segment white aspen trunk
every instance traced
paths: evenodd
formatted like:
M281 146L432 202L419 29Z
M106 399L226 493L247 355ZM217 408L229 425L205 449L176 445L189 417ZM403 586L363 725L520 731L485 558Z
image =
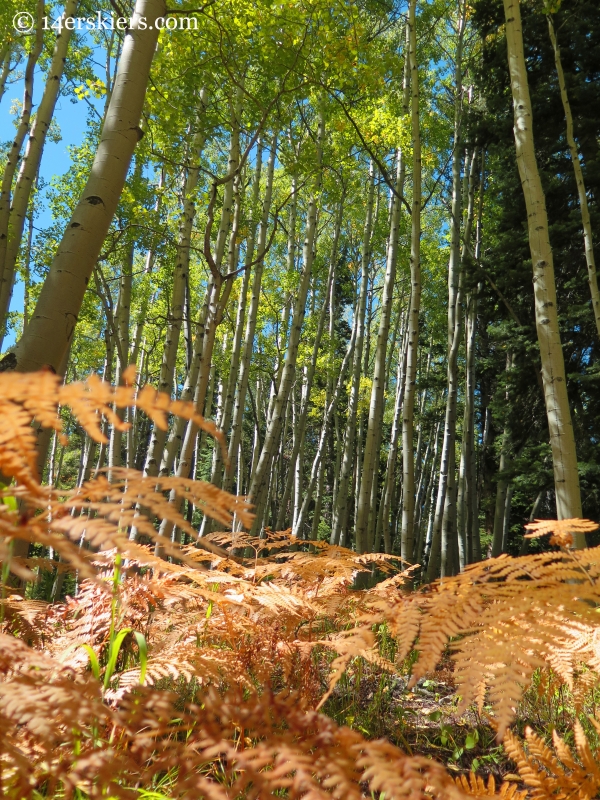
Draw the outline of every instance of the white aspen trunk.
M9 150L6 154L6 161L0 186L0 281L3 277L10 232L11 200L14 176L16 172L23 145L30 126L33 103L34 72L43 48L43 38L44 30L42 25L44 12L44 0L37 0L36 11L36 24L35 35L27 59L24 75L24 88L22 108L17 129ZM3 339L6 329L6 312L0 316L0 331Z
M221 378L219 384L219 394L217 418L217 425L222 430L227 430L230 425L232 402L228 402L228 393L230 392L232 401L234 389L234 383L239 363L241 332L243 325L243 316L236 327L228 377L226 385ZM236 176L234 184L234 209L232 227L229 243L227 266L227 274L234 275L237 271L237 266L239 259L239 250L238 233L240 225L241 201L240 188L242 181L240 176ZM213 457L211 473L211 483L220 487L222 482L222 455L220 447L214 447L213 452ZM208 526L213 524L205 516L202 527L202 536L209 532ZM246 294L248 285L247 275L250 270L245 270L245 274L242 289ZM227 353L227 333L223 338L223 354ZM242 315L245 311L245 300L242 305ZM238 313L240 310L238 303Z
M232 347L230 367L225 395L221 429L227 434L232 423L236 385L239 371L249 286L251 267L254 258L256 234L256 218L259 198L260 184L262 169L262 143L260 137L257 143L257 151L250 202L250 219L248 225L249 231L246 244L245 264L238 302L234 337ZM218 487L222 486L223 478L220 450L217 447L217 467L210 481ZM235 459L230 467L231 475L235 474Z
M553 47L562 103L566 121L566 136L572 161L577 187L583 229L585 254L588 273L588 280L592 302L592 308L598 333L600 337L600 296L593 244L593 236L583 173L577 144L575 139L573 121L561 59L559 47L551 15L547 15L550 36Z
M23 372L36 370L47 364L57 369L70 343L87 286L119 201L135 147L142 135L139 124L152 61L156 48L159 31L155 23L158 17L165 17L165 0L136 0L131 26L127 30L113 90L100 140L88 180L66 229L43 286L30 323L15 348L16 370ZM146 21L146 27L139 26L142 16Z
M342 532L346 532L350 499L350 482L356 457L355 446L357 419L365 330L365 323L369 270L372 254L372 238L375 180L374 165L371 161L369 173L369 186L367 194L366 213L362 247L360 290L354 313L356 331L356 344L353 357L352 378L348 407L347 422L337 495L337 500L334 510L330 542L335 545L340 544Z
M242 437L243 419L247 395L251 360L254 344L264 265L264 252L266 247L269 218L271 208L274 170L277 153L277 135L274 135L268 165L261 219L258 238L258 259L254 269L250 301L247 318L243 352L239 369L237 393L235 399L228 453L230 466L223 479L223 487L227 492L231 489L238 451Z
M440 465L438 459L440 432L442 428L441 420L436 427L434 443L434 450L425 505L425 509L429 508L428 524L422 542L422 550L417 551L417 562L420 563L431 558L432 541L435 510L435 498L434 494L435 482L435 476Z
M415 523L415 545L413 551L413 561L419 562L422 557L422 552L424 544L422 523L423 517L423 507L426 503L429 488L430 456L433 451L434 436L437 437L439 428L437 427L431 429L429 438L420 472L419 482L416 494Z
M410 257L411 291L408 321L408 341L407 345L404 400L402 418L403 499L402 510L401 555L407 560L412 560L414 547L415 494L414 421L414 409L418 355L420 306L421 302L421 276L420 253L421 221L421 152L419 96L419 79L417 59L416 16L416 0L411 0L409 8L408 31L411 107L411 133L413 153L413 194L411 212L411 253Z
M505 422L502 440L499 464L499 476L497 486L491 557L498 557L502 552L504 528L504 517L506 505L506 500L509 483L505 476L506 471L509 467L511 460L510 453L511 449L510 402L510 397L508 388L509 374L513 367L513 354L509 352L506 359L506 376L507 386L505 394Z
M469 552L469 531L470 485L471 463L474 453L474 391L475 385L474 366L474 356L476 321L476 295L473 291L466 298L465 325L465 389L463 423L463 434L461 444L457 506L457 518L459 553L459 567L461 571L472 560L472 556Z
M6 41L0 48L0 62L2 65L2 70L0 73L0 102L1 102L6 90L6 86L8 78L13 68L11 68L11 61L14 50L14 43L10 41Z
M29 320L30 290L31 292L31 265L34 225L35 203L38 188L39 172L34 183L34 187L29 207L27 239L23 267L23 282L24 286L23 293L23 332L26 328Z
M352 357L355 345L357 328L355 327L341 366L331 402L325 410L323 424L316 453L313 462L310 479L305 491L300 512L293 528L293 535L300 536L307 517L309 505L310 505L319 474L321 462L325 451L329 427L341 388L345 378L346 371Z
M504 515L503 537L502 544L502 552L507 552L507 547L510 530L510 524L512 505L512 499L514 491L514 485L510 484L507 491Z
M253 536L262 531L262 522L268 490L268 486L272 460L278 446L282 421L295 373L295 367L305 310L313 263L315 258L317 205L322 183L322 156L325 127L323 109L319 108L316 153L316 174L313 187L313 192L308 206L305 239L303 249L303 269L294 306L290 334L278 392L274 402L261 453L250 488L250 495L255 507L256 516L252 529Z
M475 353L477 326L478 296L481 287L477 286L468 294L466 302L465 349L465 399L459 483L458 514L459 524L460 566L461 570L468 564L474 561L477 548L474 543L479 537L476 476L475 429ZM479 265L481 250L483 206L485 182L485 154L483 150L479 172L480 180L474 255L475 265Z
M3 248L0 244L0 319L5 320L8 313L12 293L16 263L23 235L28 206L41 161L46 138L53 116L65 66L69 43L73 31L61 26L58 32L42 98L36 110L35 119L30 131L24 155L14 189L10 206L8 225L8 239ZM78 0L67 0L61 19L73 18L77 8Z
M204 332L214 283L210 281L206 289L204 302L201 310L197 333L194 340L191 357L191 363L179 399L185 402L192 402L198 381L202 352ZM180 449L186 425L185 419L177 416L172 427L162 455L159 473L160 477L167 476L171 473L177 454Z
M390 436L390 443L388 452L383 493L378 513L374 552L378 552L382 536L384 541L384 549L386 553L391 553L392 543L392 537L390 527L390 515L391 503L396 481L396 466L398 455L398 448L402 424L401 420L405 396L405 376L407 356L408 334L408 318L402 324L401 342L398 354L398 364L396 382L396 393L394 407L394 413Z
M299 435L300 422L299 424L300 408L305 405L305 394L306 384L304 383L302 389L300 401L297 402L295 396L296 392L292 389L291 403L293 432L293 448L295 452L295 458L291 460L288 472L293 481L294 489L294 497L292 521L292 528L295 528L299 516L302 500L302 466L304 438Z
M462 117L462 48L464 32L464 17L459 12L458 23L459 27L454 78L454 149L452 159L452 193L450 257L448 264L448 352L446 414L443 444L430 554L427 569L427 580L432 581L439 575L441 565L441 575L448 574L448 544L452 545L452 533L456 507L455 458L457 370L457 360L460 341L460 319L462 299L459 295L461 206L461 166L462 156L461 139Z
M492 545L491 550L491 557L496 557L500 555L502 551L504 528L504 516L505 512L508 487L508 481L503 475L509 466L510 460L509 452L511 435L509 426L505 424L502 440L502 446L499 465L499 471L500 475L497 485Z
M552 250L550 245L545 199L536 161L532 124L532 115L523 45L519 0L504 0L509 67L514 109L514 129L517 161L527 208L529 239L533 267L536 322L542 365L542 374L553 463L557 514L559 519L582 517L582 512L575 440L568 399L563 355L560 337ZM576 547L585 547L585 536L577 534L574 543Z
M319 525L321 520L321 513L323 502L324 469L324 462L322 458L319 465L318 475L316 485L316 493L311 535L311 540L317 540L318 538Z
M254 422L254 430L253 443L251 452L252 454L249 473L248 485L248 489L252 482L262 447L262 441L260 429L260 415L258 411L260 407L262 399L262 385L260 379L257 379L256 384L256 398L255 396L256 412ZM238 487L238 495L241 493ZM251 397L252 398L251 392L249 392ZM240 446L241 449L241 441Z
M128 365L131 297L133 265L135 249L132 243L125 263L122 268L119 286L119 292L114 322L115 326L115 337L117 345L117 358L115 374L115 381L117 385L122 383L122 375ZM109 464L111 468L121 466L122 460L121 456L123 432L112 425L109 449ZM114 411L119 419L125 420L125 408L116 407Z
M180 340L180 334L185 314L186 286L188 282L191 240L196 212L195 195L200 174L199 161L206 137L204 131L200 128L194 137L190 150L189 163L182 188L183 206L180 218L171 296L169 306L169 314L157 390L172 395L175 368ZM154 476L158 475L160 462L164 454L167 431L154 425L144 468L144 474ZM230 155L239 155L239 142L232 132ZM201 104L200 113L206 108L207 98L204 88L200 100Z
M132 347L130 363L137 364L149 304L151 295L151 286L148 284L143 291L134 333L132 339ZM157 197L154 208L157 217L159 220L163 201L163 194L162 190L164 185L165 173L163 168L160 174L158 186ZM150 247L146 253L144 272L145 277L151 274L154 268L155 254L153 247Z
M322 337L327 316L330 311L331 296L334 285L335 271L338 254L338 246L343 215L343 198L336 219L328 277L324 295L324 299L319 316L311 358L310 362L304 376L302 405L294 423L294 442L292 452L290 457L288 473L276 525L277 530L283 529L287 507L292 487L292 468L297 468L302 459L301 451L305 436L310 399ZM301 499L294 504L294 519L298 508ZM329 403L326 399L326 408Z
M466 6L461 7L460 0L457 19L458 35L455 62L455 106L452 196L450 257L448 271L448 352L446 414L439 487L436 508L432 557L429 563L428 581L440 553L440 573L442 577L455 573L454 555L458 556L456 521L456 507L457 493L455 456L456 426L456 410L458 386L457 362L462 330L462 294L463 274L461 269L460 244L462 209L462 192L461 177L462 155L462 112L463 98L462 75L462 59ZM437 538L441 542L438 549Z
M371 495L378 467L379 455L379 446L384 408L384 399L386 356L396 271L401 203L399 199L403 190L405 163L400 150L397 155L396 193L392 197L390 213L390 232L387 251L386 268L381 306L380 324L377 339L369 413L362 468L362 473L355 528L355 545L358 553L368 552L372 548L373 542L369 532L370 515L375 512L371 507Z

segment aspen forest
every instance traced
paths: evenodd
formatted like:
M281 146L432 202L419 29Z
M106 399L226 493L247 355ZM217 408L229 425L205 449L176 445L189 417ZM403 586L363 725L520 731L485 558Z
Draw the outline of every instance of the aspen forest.
M57 0L0 0L0 796L18 800L262 800L266 798L409 800L592 800L600 795L600 297L595 257L600 228L600 11L598 0Z

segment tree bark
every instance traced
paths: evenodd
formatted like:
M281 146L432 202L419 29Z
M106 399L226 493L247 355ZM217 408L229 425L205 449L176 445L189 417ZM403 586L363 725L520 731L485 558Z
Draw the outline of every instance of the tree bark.
M527 208L529 239L533 268L536 323L541 355L544 391L553 463L557 513L559 519L582 517L582 512L575 440L567 392L565 369L559 329L552 249L550 244L545 199L535 155L531 107L523 45L519 0L504 0L509 67L514 109L514 128L517 162ZM577 548L585 546L585 536L577 533L574 544Z
M182 190L183 207L180 217L171 295L169 299L169 312L158 385L158 390L170 396L173 389L174 376L181 331L185 314L185 298L189 272L191 239L196 212L195 195L200 173L200 158L206 136L200 120L200 125L191 144L187 170L184 178ZM144 468L145 475L157 476L163 455L168 432L154 425ZM239 144L235 119L230 148L234 159L239 155ZM207 92L202 88L200 96L199 118L207 106ZM225 188L232 192L231 181ZM231 199L226 197L223 204Z
M159 31L155 23L158 17L164 17L166 12L165 0L137 0L131 26L127 31L112 94L100 140L88 180L65 232L44 284L30 323L15 348L16 370L23 372L37 370L47 364L57 370L71 340L88 283L121 196L135 147L142 135L139 125L152 61L156 48ZM146 18L146 28L140 26L141 17Z
M577 144L575 139L573 121L567 89L560 54L560 48L558 44L553 23L552 16L547 16L550 37L552 42L563 108L566 120L566 136L572 161L578 193L583 230L585 255L588 272L588 280L592 302L592 308L598 334L600 337L600 299L593 243L593 236L589 211L585 184Z
M237 394L235 400L228 454L230 466L223 479L223 488L227 491L231 490L242 434L242 427L247 395L251 360L254 344L264 265L264 252L266 245L270 211L271 209L274 171L277 154L277 136L274 134L267 170L267 174L258 241L258 260L254 268L250 301L247 318L243 352L239 369Z
M307 212L306 234L303 249L303 268L293 312L292 322L283 370L277 396L274 402L261 453L250 488L250 495L255 507L256 515L251 534L256 535L261 532L265 507L268 493L272 459L277 449L283 417L295 373L295 368L312 268L315 256L317 203L322 183L322 155L325 132L325 125L323 109L319 109L316 149L316 171L312 194Z
M24 157L21 164L11 201L7 230L2 232L8 237L4 242L4 248L0 242L0 320L6 320L12 294L16 264L22 239L29 202L36 179L41 161L46 138L54 113L66 60L72 30L61 27L58 32L42 98L36 111L35 118L29 134ZM75 14L79 0L67 0L61 20L71 18ZM0 350L2 345L2 334L0 334Z
M27 60L24 75L24 91L22 108L17 129L6 158L0 190L0 282L4 279L4 268L10 235L11 199L14 177L25 138L29 131L33 104L34 72L43 48L43 25L44 5L43 0L38 0L36 7L36 27L35 34ZM6 330L6 321L7 311L0 315L0 346Z
M384 401L386 358L396 272L401 204L400 199L403 190L405 170L405 162L400 149L397 154L396 190L392 198L390 213L390 231L387 250L386 269L380 313L380 322L377 339L369 413L362 468L362 472L355 527L355 545L358 553L369 552L373 545L369 524L373 513L371 498L374 483L377 479L382 420L384 411Z
M342 532L346 531L351 493L349 489L356 455L355 446L357 419L365 333L365 321L370 264L372 255L372 240L375 176L374 165L371 161L369 172L369 186L367 194L366 214L362 246L360 289L354 313L356 318L355 325L357 330L352 369L352 380L349 399L347 422L337 495L337 501L334 510L330 543L336 545L340 544Z
M410 267L411 293L408 320L408 341L407 345L404 400L402 415L402 453L403 469L402 478L403 492L401 546L401 556L407 560L412 560L414 547L415 489L414 426L414 409L418 355L421 290L420 246L421 228L421 157L418 66L417 61L416 16L416 0L411 0L409 8L409 52L411 107L411 132L413 152L413 194L411 212L411 244Z

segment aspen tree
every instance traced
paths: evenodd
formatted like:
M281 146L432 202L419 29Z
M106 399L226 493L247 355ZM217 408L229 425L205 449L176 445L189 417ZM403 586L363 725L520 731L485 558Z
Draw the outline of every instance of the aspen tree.
M16 370L23 372L33 371L45 365L58 369L71 340L88 283L121 195L135 147L142 135L140 120L151 66L158 38L157 18L166 16L165 0L136 0L131 24L126 33L117 73L100 140L87 182L65 231L44 283L29 325L15 348ZM145 17L145 26L139 23Z
M558 44L553 22L552 15L548 12L547 16L550 38L552 43L562 103L566 121L566 137L570 152L577 188L583 229L585 254L588 273L588 281L592 302L592 308L598 334L600 337L600 296L593 243L593 235L588 205L586 190L578 148L575 138L573 120L560 54L560 48Z
M152 290L149 278L154 268L156 253L154 244L147 249L145 258L144 269L144 276L146 279L146 285L142 291L142 296L132 339L132 346L130 359L130 363L137 364L148 310L152 294ZM163 203L163 191L165 176L165 170L161 168L157 190L157 196L154 206L154 210L157 219L160 219Z
M514 112L514 130L517 162L527 208L529 239L533 269L536 324L541 356L543 384L553 464L557 514L558 519L575 518L582 516L575 440L568 399L564 361L560 337L552 250L550 246L545 198L537 166L534 143L531 106L524 53L519 0L504 0L508 56ZM577 547L585 546L584 535L577 534L575 543Z
M401 151L398 151L395 190L392 199L390 213L390 230L386 258L386 269L380 313L380 321L377 338L369 412L362 467L362 471L355 526L355 545L358 553L369 552L373 544L370 536L369 525L373 511L371 498L379 459L379 447L384 407L384 398L386 357L395 280L398 245L401 198L404 184L405 164Z
M351 360L355 344L357 329L355 325L344 359L341 365L337 382L333 392L333 396L325 412L319 440L311 471L309 482L306 488L298 517L294 524L293 535L300 537L307 515L319 474L319 469L325 450L328 429L339 394L344 381L347 368Z
M7 82L11 73L14 68L11 64L15 48L15 43L7 39L4 44L0 48L0 64L2 64L2 68L0 74L0 103L6 91Z
M511 448L510 401L508 385L505 393L506 407L505 411L506 417L501 446L499 466L499 476L497 484L491 557L497 557L503 552L504 520L509 482L505 474L510 464L511 458L510 454ZM513 367L513 354L509 352L506 359L506 375L507 385L510 378L510 373Z
M200 158L206 137L202 116L207 104L207 91L203 88L200 94L200 106L197 120L198 128L192 141L182 189L183 206L180 219L171 294L169 301L170 314L167 326L158 386L158 390L170 395L172 391L176 361L184 316L186 288L190 262L190 246L196 211L195 198L200 172ZM168 432L154 425L144 468L145 474L154 476L158 474ZM230 148L234 158L239 157L239 144L236 133L232 133ZM233 110L233 131L239 130L235 110ZM231 183L228 190L232 191Z
M375 188L375 168L372 160L369 166L369 182L367 194L366 211L362 245L359 294L354 313L357 332L353 358L351 384L349 396L347 421L337 496L337 502L333 512L332 528L330 540L332 544L340 544L342 532L346 531L350 498L350 484L355 456L355 445L359 396L365 333L365 321L370 264L372 255L372 237Z
M317 205L322 185L322 153L325 130L324 108L320 105L318 113L318 127L316 145L316 173L308 208L305 238L303 248L303 267L294 306L288 344L278 392L274 402L261 452L249 491L256 515L252 530L254 536L262 530L264 512L268 495L272 461L278 446L282 422L296 370L296 361L305 313L305 308L315 254L316 238Z
M476 560L476 552L475 539L479 540L479 523L477 511L477 505L475 437L475 355L477 324L478 296L481 289L480 285L476 285L467 295L465 315L465 388L463 428L459 474L458 517L460 569ZM475 265L479 266L481 250L482 225L485 177L485 151L482 151L479 172L479 192L475 244L473 259Z
M72 30L64 26L59 27L42 97L35 114L35 119L30 130L24 155L13 192L6 228L1 231L7 238L0 240L0 320L6 320L11 299L16 265L24 229L28 206L40 165L47 135L53 116L65 67ZM67 0L61 19L61 23L73 17L77 10L78 0Z
M0 292L4 274L4 267L9 239L9 230L11 211L11 200L14 177L25 139L29 131L30 127L33 104L34 72L43 48L43 25L44 5L43 0L38 0L36 7L35 32L31 48L28 54L24 75L24 88L21 112L16 132L6 156L6 160L0 185ZM6 326L6 312L0 316L0 347Z
M407 28L408 40L408 61L410 73L411 121L413 189L411 212L411 252L410 256L411 286L410 302L407 325L408 337L406 356L405 384L402 417L403 502L402 509L401 556L411 561L414 545L415 489L414 428L414 406L416 387L417 361L419 337L419 319L421 300L421 277L420 254L421 222L421 157L419 91L419 78L417 58L416 17L416 0L411 0L409 8L409 16Z
M114 331L117 353L117 360L114 380L115 384L121 384L123 372L127 369L130 343L130 307L131 303L133 263L135 252L133 243L129 248L119 281L119 291L114 322ZM112 425L109 449L109 467L116 467L121 466L122 460L121 452L123 431ZM127 465L131 464L131 427L128 432ZM124 420L125 416L125 408L115 408L115 413L119 419Z
M457 31L454 82L454 129L452 171L451 237L448 270L448 300L447 389L444 437L435 511L432 544L427 573L427 581L433 580L441 568L442 575L452 573L452 549L454 544L456 513L455 439L456 433L457 365L462 316L462 272L460 268L460 245L462 206L462 183L461 179L462 151L463 90L462 86L463 66L462 62L464 34L466 18L466 4L458 0Z
M254 258L257 223L256 219L259 197L262 168L262 140L259 136L256 147L256 155L250 204L250 217L248 221L248 235L246 239L246 247L244 269L237 310L234 336L227 384L225 392L222 418L219 427L228 434L232 423L236 385L242 352L243 336L246 318L246 310L250 280L252 272L251 266ZM220 448L215 448L216 461L210 481L221 488L223 480L221 453ZM234 475L234 468L231 464L230 456L230 471Z
M244 338L244 346L239 368L238 385L233 412L231 432L228 451L230 466L223 479L223 488L228 491L231 489L235 466L242 435L242 426L248 388L250 365L253 351L264 265L264 255L266 246L270 212L271 211L274 172L277 155L277 132L272 139L271 151L267 167L267 173L257 247L258 257L254 270Z
M401 421L405 395L405 379L407 346L408 320L402 324L406 330L402 331L401 342L398 354L398 360L396 382L396 392L394 406L394 412L390 436L390 441L385 473L385 477L380 505L377 517L377 523L374 547L374 552L378 552L382 537L384 542L384 551L390 554L392 550L392 538L389 518L396 478L396 464L398 456L398 448L402 425Z
M300 450L305 437L310 398L315 374L322 336L325 326L325 322L330 309L331 296L338 256L338 246L343 216L344 204L343 196L338 207L338 212L336 216L328 276L324 296L324 300L319 314L311 358L304 376L302 401L297 418L294 423L294 443L289 462L290 467L276 523L276 529L280 530L284 527L286 510L292 487L292 469L300 459Z

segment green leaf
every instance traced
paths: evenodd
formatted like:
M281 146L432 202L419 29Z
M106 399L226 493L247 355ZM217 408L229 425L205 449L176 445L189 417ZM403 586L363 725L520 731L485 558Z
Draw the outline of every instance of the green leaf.
M479 740L479 734L477 730L472 730L467 736L465 740L465 744L464 745L465 749L470 750L475 747Z
M140 685L143 685L145 678L148 658L147 651L147 643L144 635L139 632L134 632L134 636L138 645L139 650L140 668L140 674L139 681Z
M104 688L107 689L115 669L117 660L121 646L127 634L132 632L132 628L124 628L117 633L109 649L109 657L104 676Z
M92 673L97 680L101 679L100 678L100 667L98 658L96 653L93 649L89 644L82 644L81 646L88 654Z

